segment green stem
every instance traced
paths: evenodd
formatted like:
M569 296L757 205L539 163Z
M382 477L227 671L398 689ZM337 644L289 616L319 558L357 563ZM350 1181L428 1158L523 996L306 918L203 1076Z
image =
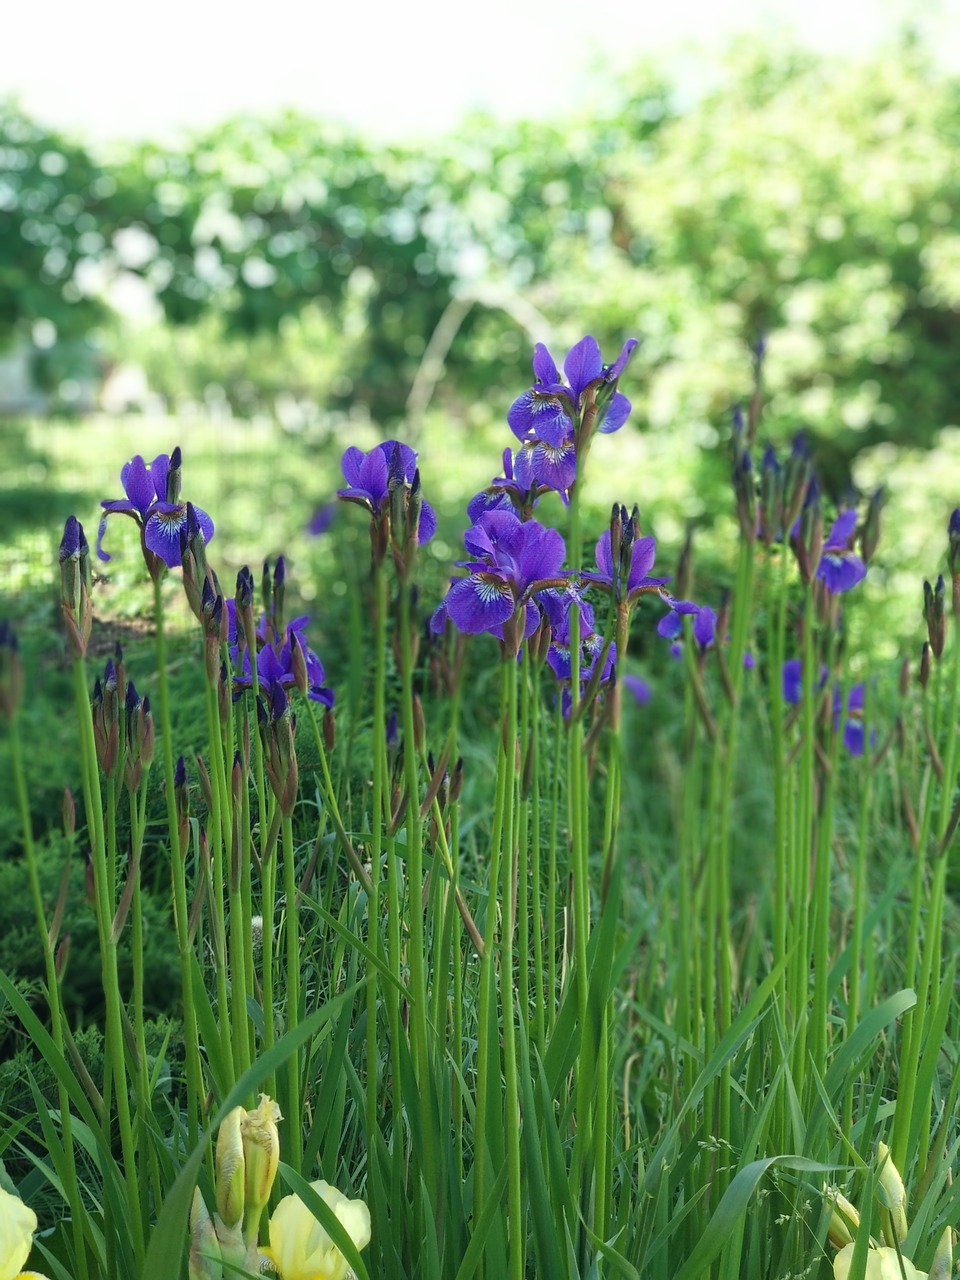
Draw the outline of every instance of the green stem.
M185 850L180 850L178 832L179 827L174 781L173 747L164 627L164 613L160 581L154 581L155 646L157 659L159 724L163 762L169 845L171 852L174 904L184 1010L184 1045L187 1091L186 1107L189 1146L195 1146L199 1136L199 1120L203 1098L203 1077L193 990L192 953L188 935L188 911L185 874Z
M299 1024L301 963L300 958L299 917L292 818L285 814L282 819L282 831L284 890L286 901L285 923L286 943L286 1009L285 1032L293 1032ZM303 1167L303 1145L302 1104L300 1080L300 1051L290 1055L287 1061L288 1104L291 1121L288 1132L290 1143L288 1161L298 1172Z
M59 982L56 971L56 958L46 920L39 877L18 722L15 713L9 722L12 766L31 895L43 954L46 977L46 997L51 1019L51 1037L61 1059L63 1055L63 1012ZM65 1198L69 1207L74 1250L74 1260L79 1280L87 1280L89 1275L88 1258L83 1231L87 1216L79 1188L70 1099L62 1077L58 1071L57 1080L61 1128L66 1161Z
M113 935L114 903L109 898L109 877L103 818L103 806L91 710L87 692L86 668L83 658L76 658L73 665L76 698L79 722L85 805L92 836L90 853L92 866L106 1016L106 1034L104 1046L104 1069L114 1086L129 1217L124 1226L130 1237L139 1270L146 1255L139 1187L136 1145L131 1116L123 1034L123 1010L119 982L116 940Z

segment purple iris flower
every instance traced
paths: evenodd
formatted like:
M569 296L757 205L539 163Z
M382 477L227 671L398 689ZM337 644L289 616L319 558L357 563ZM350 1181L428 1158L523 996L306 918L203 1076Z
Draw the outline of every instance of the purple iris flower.
M309 619L305 615L292 620L287 626L284 641L281 646L276 637L272 640L265 639L268 633L267 620L264 615L257 629L258 648L256 661L258 684L272 694L275 686L300 688L310 700L316 701L327 707L333 707L335 698L333 690L324 686L325 672L318 656L307 644L304 632ZM251 688L253 683L250 649L245 647L240 669L233 677L234 693L238 695L241 690ZM235 600L226 602L231 622L230 642L232 658L235 664L239 656L239 648L236 642L236 617Z
M627 675L622 678L621 682L639 705L646 705L651 700L652 694L650 687L642 678L634 675Z
M494 479L488 488L477 494L468 505L467 514L474 523L485 511L514 509L523 518L529 518L541 495L553 487L539 480L533 471L533 446L525 445L515 455L508 447L503 454L504 475ZM565 504L569 504L569 495L565 488L558 491Z
M316 509L307 526L307 532L315 536L319 536L325 533L331 526L336 510L336 503L329 502L320 506Z
M837 594L850 590L861 582L866 575L866 566L863 560L853 552L852 545L856 530L857 514L855 509L849 508L839 514L824 544L816 575L830 593Z
M134 518L140 527L143 546L172 568L181 565L181 532L187 529L187 504L179 500L180 450L177 446L172 457L161 453L148 466L141 455L137 455L121 469L121 479L126 495L126 499L101 501L104 512L99 527L96 548L99 559L105 563L112 558L102 548L108 515L121 512ZM197 522L207 544L215 533L213 521L206 512L194 506Z
M391 466L395 467L394 484L398 482L408 487L414 484L417 473L417 454L411 447L390 439L366 453L354 446L347 448L342 459L342 468L347 487L337 491L337 497L364 506L376 520L389 508L391 484ZM429 503L423 500L420 508L417 541L422 546L436 531L437 523L435 511Z
M797 705L802 699L802 661L798 659L790 659L784 663L782 673L782 687L784 701L792 705ZM818 692L822 690L826 684L828 677L828 671L826 665L821 665L818 684Z
M516 399L508 412L508 423L520 441L536 440L554 449L561 449L573 435L586 390L616 381L637 345L635 338L628 340L614 364L605 367L596 338L588 335L570 349L564 361L564 382L545 344L536 344L533 365L536 382L533 388ZM631 404L623 394L616 391L608 404L599 430L609 433L618 430L629 415Z
M559 681L570 681L572 672L572 654L568 624L564 624L554 631L554 637L548 652L547 661ZM581 652L580 675L581 682L589 681L595 672L597 663L603 651L604 637L590 628L581 635ZM616 644L612 642L607 651L600 677L601 684L609 680L617 658Z
M491 633L503 640L503 628L521 608L525 610L523 638L529 636L540 623L540 609L532 598L539 590L563 584L564 541L556 530L545 528L535 521L521 521L513 511L496 510L485 512L465 535L465 547L474 559L457 564L470 570L469 576L454 581L431 623L433 631L441 630L447 616L466 634Z
M621 555L621 581L617 583L617 567L613 563L611 530L606 529L596 544L596 560L598 572L584 572L579 575L581 579L594 583L611 591L619 589L621 596L631 605L640 594L654 592L669 581L669 577L661 578L648 577L648 573L653 566L656 554L656 539L650 535L639 537L629 544L629 551L625 546Z
M692 632L701 652L705 652L715 641L717 618L715 611L708 606L701 606L689 601L680 601L664 596L670 607L670 612L658 622L657 631L659 635L674 642L671 646L671 651L676 657L680 652L679 640L683 634L684 628L683 617L691 614L693 618Z
M865 744L865 727L863 721L864 699L864 686L861 682L851 688L847 696L845 718L843 728L843 742L850 754L856 757L863 756ZM839 730L843 712L841 692L837 687L834 691L834 733ZM871 744L876 739L875 731L871 736Z

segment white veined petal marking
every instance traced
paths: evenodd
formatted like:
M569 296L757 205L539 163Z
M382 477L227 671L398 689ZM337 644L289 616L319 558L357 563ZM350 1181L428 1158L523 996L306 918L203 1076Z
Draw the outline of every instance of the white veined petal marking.
M498 598L510 599L512 595L509 585L499 579L483 574L474 574L472 580L477 594L484 605Z

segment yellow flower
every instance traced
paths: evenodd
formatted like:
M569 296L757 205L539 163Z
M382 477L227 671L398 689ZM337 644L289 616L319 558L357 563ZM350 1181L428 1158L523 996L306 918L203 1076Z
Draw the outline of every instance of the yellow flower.
M16 1196L0 1188L0 1280L16 1280L30 1253L37 1222L36 1214Z
M30 1253L37 1224L36 1214L16 1196L0 1188L0 1280L47 1280L42 1274L32 1271L26 1272L20 1270Z
M264 1252L278 1269L282 1280L344 1280L348 1269L347 1261L309 1209L297 1195L290 1195L281 1200L270 1218L269 1229L270 1248ZM362 1200L351 1200L323 1180L311 1183L312 1188L332 1210L359 1251L369 1243L371 1235L370 1214Z
M903 1257L903 1271L895 1248L882 1247L868 1249L865 1280L927 1280L927 1273L917 1270L907 1258ZM834 1280L847 1280L850 1270L855 1246L849 1243L838 1254L834 1262Z

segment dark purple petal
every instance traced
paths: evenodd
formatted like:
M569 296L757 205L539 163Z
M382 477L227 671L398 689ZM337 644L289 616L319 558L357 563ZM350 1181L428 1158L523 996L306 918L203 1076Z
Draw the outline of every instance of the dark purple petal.
M517 585L521 590L526 589L532 583L560 576L566 552L564 541L558 530L544 528L533 520L523 525L526 544L521 553L519 560L519 567L521 578Z
M145 525L144 540L146 547L172 568L181 565L180 533L186 526L186 513L184 504L164 504L157 504L158 509L150 516Z
M139 509L134 502L124 498L124 500L105 500L101 502L101 506L105 512L110 513L124 512L125 513L131 513L135 512L139 514Z
M341 463L342 470L348 489L357 489L361 487L361 468L366 455L358 447L350 446L344 452Z
M850 754L858 757L863 754L865 737L863 721L856 719L850 719L845 723L843 734L843 742Z
M325 687L311 685L308 691L308 696L309 700L318 702L327 707L332 709L335 703L335 694L332 689Z
M782 674L782 689L784 702L794 705L799 704L802 694L802 663L800 659L791 659L784 662Z
M409 446L399 441L389 440L376 447L383 453L389 464L397 449L399 451L398 460L404 483L411 484L417 467L417 453Z
M866 565L859 557L850 553L841 556L825 552L817 569L817 578L822 581L829 592L836 594L850 590L861 582L866 575Z
M572 390L575 403L579 403L580 396L587 386L601 377L603 370L600 348L595 338L588 334L568 352L564 362L564 372Z
M320 536L328 530L334 517L336 507L334 503L326 503L316 509L307 526L307 530L311 535Z
M656 539L651 535L646 535L635 540L632 549L632 558L628 583L628 588L632 590L640 587L653 565L656 557ZM609 530L607 534L609 549Z
M423 545L431 539L437 530L437 519L435 511L429 503L422 501L418 527L418 544Z
M592 580L603 580L612 586L613 578L612 545L611 532L608 527L602 534L596 545L596 563L600 573Z
M672 610L660 620L657 626L657 632L661 637L673 640L682 635L683 627L682 619L678 613Z
M156 457L150 466L150 477L155 493L156 500L160 502L167 502L167 481L170 468L170 459L168 455L162 454Z
M517 453L513 461L513 478L521 491L526 492L533 488L536 482L532 464L533 445L525 445Z
M467 513L470 520L475 523L488 511L499 510L513 510L513 503L509 491L505 488L499 488L493 491L483 491L477 494L470 502L467 507Z
M389 464L386 452L381 448L374 448L366 457L361 465L360 474L360 485L369 495L375 510L379 510L381 504L388 494L389 472Z
M514 596L508 584L494 574L483 572L474 574L453 584L444 602L447 614L459 629L468 634L478 634L501 626L513 616L515 609Z
M430 633L438 636L443 634L445 629L447 618L447 613L446 604L444 600L437 608L431 616L429 624Z
M702 649L706 649L714 642L716 631L716 615L713 609L708 606L702 606L694 617L693 626L693 636Z
M105 563L111 561L111 556L103 550L102 543L105 534L107 521L106 515L103 515L99 523L98 532L96 542L96 553L99 560Z
M214 535L215 529L213 520L206 512L197 507L193 507L198 525L203 537L205 544L209 544Z
M606 434L613 433L620 429L628 417L631 411L631 403L626 396L618 391L613 397L600 423L599 431Z
M541 383L554 384L560 382L560 376L556 365L546 346L541 343L537 343L535 349L533 360L533 369L536 380Z
M143 516L156 501L157 495L153 480L141 455L136 455L132 460L124 465L121 471L121 481L128 499Z
M648 704L652 695L650 687L642 678L632 675L622 677L621 683L640 705Z
M376 504L374 502L370 493L365 489L357 487L351 487L342 489L336 491L337 497L343 500L354 502L364 506L372 512Z
M631 338L626 341L616 361L603 372L604 381L609 383L619 377L632 355L638 344L637 339Z
M532 469L536 480L541 484L562 493L568 490L576 479L576 453L572 444L556 448L544 442L539 442L532 451Z
M530 440L544 442L554 447L561 447L572 434L573 425L555 396L545 394L535 387L517 398L508 412L507 421L517 438L523 442Z
M824 552L843 551L847 549L855 533L857 521L857 513L855 509L851 508L840 513L833 525L823 547Z

